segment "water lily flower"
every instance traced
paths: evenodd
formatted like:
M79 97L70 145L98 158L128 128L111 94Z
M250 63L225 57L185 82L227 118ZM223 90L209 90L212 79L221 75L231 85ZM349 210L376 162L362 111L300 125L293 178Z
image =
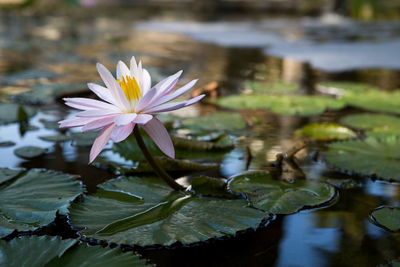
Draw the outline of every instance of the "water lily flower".
M138 65L133 56L130 63L130 69L121 61L118 62L116 72L117 79L100 63L97 64L97 69L106 87L101 86L93 83L88 83L89 89L99 97L102 101L86 98L64 98L66 105L83 111L76 113L74 118L64 120L59 122L61 128L82 127L82 132L87 132L101 130L94 142L90 152L90 164L96 158L106 145L110 138L115 142L120 142L126 139L132 132L136 124L140 125L148 134L160 149L164 153L173 159L175 154L173 145L168 133L163 124L153 115L160 113L180 109L195 104L204 97L204 94L188 100L169 102L184 94L194 86L197 80L193 80L177 90L174 90L182 71L166 78L151 88L151 77L148 71L142 67L141 61Z

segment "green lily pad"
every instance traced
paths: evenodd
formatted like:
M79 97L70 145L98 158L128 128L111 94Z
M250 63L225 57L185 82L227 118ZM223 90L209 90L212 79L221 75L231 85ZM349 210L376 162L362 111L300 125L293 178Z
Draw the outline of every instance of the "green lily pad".
M73 142L71 143L75 146L92 146L98 134L98 132L90 132L86 133L74 132L70 134L72 138Z
M33 108L26 106L22 106L17 104L11 103L0 103L0 124L4 124L22 121L24 121L33 116L37 113L36 112Z
M36 236L17 238L7 242L3 240L0 241L0 266L27 266L31 267L52 266L96 266L100 267L113 266L145 266L146 261L140 260L138 256L131 253L124 253L118 248L113 249L100 247L100 246L91 247L85 244L80 244L76 239L70 239L62 240L60 237Z
M328 162L329 163L340 169L368 176L376 176L382 179L400 181L400 167L399 163L400 157L400 138L393 137L391 138L377 138L370 136L363 140L351 140L340 142L330 144L328 149L325 153L325 157Z
M209 115L192 117L183 118L180 120L181 124L181 128L189 129L195 131L203 132L207 132L215 130L222 131L231 131L245 129L246 125L245 121L242 119L241 115L236 113L222 112L215 112Z
M21 103L27 104L38 105L42 105L54 102L57 97L62 94L71 93L82 92L88 86L84 84L38 84L33 86L32 90L18 95L14 96L14 101Z
M15 142L9 141L2 141L4 142L0 142L0 147L10 147L15 145Z
M122 244L136 244L142 246L157 244L170 245L178 241L187 244L206 240L212 238L235 234L238 231L250 228L257 228L267 215L260 211L249 207L244 199L222 199L201 197L186 195L174 191L163 183L160 179L150 178L126 177L105 182L95 194L87 197L80 203L74 203L70 208L70 217L73 225L79 227L87 227L80 232L85 236Z
M27 159L31 159L37 157L38 157L46 153L47 149L39 147L33 146L24 146L14 150L14 154L21 158Z
M340 122L345 125L349 127L368 130L369 129L379 128L386 129L400 129L400 118L395 116L380 114L369 114L363 113L361 114L349 115L341 119Z
M369 84L361 83L346 81L343 81L339 82L324 82L317 85L317 90L318 90L324 93L334 94L338 95L342 95L348 93L358 93L360 94L370 90L380 90L377 87Z
M63 142L70 141L72 138L69 136L61 134L57 134L59 135L40 136L39 138L45 141L54 142Z
M0 184L4 182L14 178L18 176L22 171L23 170L16 170L5 168L0 168Z
M389 128L383 127L385 128L375 128L369 131L366 131L365 134L367 137L371 137L379 139L399 139L400 137L400 128Z
M356 137L356 134L351 130L345 127L332 123L312 123L314 124L309 124L301 128L300 130L296 131L297 134L307 136L317 140L341 140Z
M277 95L235 95L221 98L217 101L218 105L229 108L238 109L261 109L263 108L268 109L275 113L282 115L288 115L309 116L321 114L326 110L334 110L343 108L346 104L344 102L333 98L320 96L289 95L275 96Z
M264 94L284 94L293 93L299 90L299 86L300 85L292 83L288 83L281 81L273 83L256 81L245 82L244 89L246 90L250 90L257 94L263 93Z
M374 222L379 226L383 228L393 232L397 232L400 231L400 208L396 207L383 206L372 211L371 216Z
M390 113L396 114L400 114L400 91L391 92L387 92L375 90L370 90L360 94L356 93L352 93L344 95L341 99L349 105L372 111Z
M52 171L36 169L32 169L23 174L17 179L10 184L3 186L0 191L0 237L7 235L15 229L20 230L32 230L40 226L46 225L54 220L57 211L63 214L67 214L67 208L72 200L82 193L83 189L81 183L77 181L70 175Z
M52 78L56 76L56 74L47 70L41 69L31 69L27 70L23 70L11 75L9 75L5 77L3 82L7 84L16 84L22 82L20 81L36 79L48 78Z
M251 205L266 212L276 214L291 214L307 208L319 207L328 203L332 202L336 195L336 191L334 187L328 184L313 181L301 180L286 181L273 179L269 172L258 171L254 171L241 174L234 177L230 180L228 185L230 190L237 193L245 193Z

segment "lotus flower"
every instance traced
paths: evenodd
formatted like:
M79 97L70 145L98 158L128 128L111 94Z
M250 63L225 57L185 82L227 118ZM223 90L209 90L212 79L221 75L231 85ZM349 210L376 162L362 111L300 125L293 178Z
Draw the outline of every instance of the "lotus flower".
M126 139L132 132L136 124L140 124L160 149L164 153L173 159L175 154L173 145L168 133L163 124L153 115L159 113L175 110L192 105L202 99L205 95L201 95L191 99L183 101L170 102L182 95L193 87L197 80L193 80L177 90L174 90L182 71L166 78L151 88L151 78L147 70L143 68L141 62L138 64L133 56L130 63L130 69L121 61L118 62L116 72L117 79L101 64L97 63L97 69L106 87L101 86L93 83L88 83L89 89L95 93L102 101L86 98L64 98L66 105L83 111L76 113L74 118L64 120L59 122L61 128L82 127L82 132L87 132L101 130L93 144L90 153L90 164L97 157L111 137L114 142L120 142Z

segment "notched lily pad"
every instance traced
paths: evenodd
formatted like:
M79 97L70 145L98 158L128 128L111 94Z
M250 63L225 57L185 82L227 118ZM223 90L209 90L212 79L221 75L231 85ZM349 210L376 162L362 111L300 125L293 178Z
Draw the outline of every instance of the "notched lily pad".
M46 153L47 149L39 147L33 146L24 146L14 150L14 154L19 157L25 159L30 159L38 157L43 155Z
M101 185L99 190L96 194L86 197L83 202L75 203L70 207L70 217L73 225L79 227L87 227L80 232L85 236L122 244L136 244L142 246L157 244L168 245L178 242L185 244L202 241L212 238L233 235L238 231L250 228L257 228L263 219L267 217L265 213L249 207L244 199L221 199L186 195L174 191L164 184L160 179L152 178L125 177L108 181Z
M25 121L36 114L36 112L33 108L26 106L22 106L17 104L11 103L0 103L0 124L4 124L22 121Z
M320 96L289 95L283 95L279 96L273 95L236 95L220 98L217 103L223 107L237 109L261 109L263 108L268 109L275 113L282 115L288 115L309 116L321 114L326 110L334 110L343 108L346 104L344 102L333 98Z
M400 231L400 208L396 207L383 206L376 209L371 212L371 218L375 224L385 229L393 232L397 232Z
M399 163L400 159L400 138L396 137L378 138L370 136L362 140L351 140L333 143L329 145L328 149L325 153L325 157L328 163L342 170L353 172L367 176L375 176L382 179L400 181L400 167Z
M36 236L16 238L8 242L0 240L0 266L28 266L32 267L51 266L95 266L99 267L116 266L146 266L146 260L140 260L138 256L131 253L123 253L120 248L111 249L98 246L91 247L86 244L82 243L75 239L67 239L63 240L59 237Z
M296 131L296 134L310 137L316 140L320 140L324 141L331 140L341 140L356 137L356 134L351 130L345 127L332 123L315 123L304 126L300 130Z
M80 182L76 181L74 176L48 170L32 169L22 174L14 181L10 184L3 185L0 191L0 237L7 235L15 229L20 230L32 230L40 226L46 225L54 220L57 211L62 214L66 214L69 203L84 191ZM17 175L11 170L2 169L3 173L7 172L11 175Z
M259 171L254 171L241 174L232 178L229 182L228 186L231 191L237 193L245 193L251 205L266 212L276 214L289 214L297 212L303 209L318 207L331 203L336 196L336 191L334 187L328 184L313 181L299 180L286 181L273 179L269 172Z

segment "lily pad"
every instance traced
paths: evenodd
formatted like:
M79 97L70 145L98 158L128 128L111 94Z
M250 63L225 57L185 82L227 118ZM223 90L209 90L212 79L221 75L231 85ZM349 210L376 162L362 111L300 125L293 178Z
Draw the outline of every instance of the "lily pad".
M15 145L15 143L11 141L2 141L4 142L0 142L0 147L10 147Z
M13 98L16 102L28 104L38 105L42 105L54 102L57 97L62 94L71 93L82 92L88 86L84 84L38 84L33 87L31 91L25 92L15 96Z
M380 114L369 114L363 113L361 114L349 115L341 119L340 122L345 125L354 128L363 129L367 130L376 128L389 129L400 129L400 118L395 116Z
M28 266L32 267L51 266L97 266L102 267L111 266L145 266L146 261L140 260L138 256L131 253L124 253L118 248L113 249L100 247L100 246L91 247L85 244L80 244L76 239L70 239L62 240L60 237L36 236L17 238L7 242L3 240L0 241L0 266Z
M86 133L74 132L70 134L72 138L73 142L71 143L76 146L92 146L98 134L98 132L90 132Z
M330 94L341 95L348 93L358 93L360 94L366 92L364 91L373 90L380 90L377 87L369 84L354 82L346 81L343 81L339 82L327 82L321 83L317 85L317 90L321 91L321 92Z
M39 138L45 141L54 142L63 142L70 141L72 138L69 136L61 134L57 134L59 135L40 136Z
M268 109L275 113L282 115L288 115L309 116L321 114L326 110L334 110L343 108L346 104L344 102L333 98L320 96L289 95L283 95L279 96L273 95L236 95L220 98L217 102L220 106L235 109L261 109L263 108Z
M246 127L246 123L242 118L240 114L235 113L223 112L215 112L208 115L203 116L189 117L181 119L181 128L192 129L190 130L201 131L206 132L215 130L222 131L228 131L238 130L242 129Z
M20 83L25 80L41 79L46 78L52 78L56 76L54 73L47 70L41 69L31 69L27 70L24 70L8 76L4 78L3 82L7 84L15 84Z
M312 123L314 124L309 124L301 128L300 130L296 131L297 134L307 136L317 140L341 140L356 137L356 134L351 130L345 127L332 123Z
M334 187L328 184L313 181L299 180L286 181L273 179L271 173L260 171L254 171L238 175L232 178L229 183L229 189L233 192L246 194L251 205L266 212L276 214L289 214L297 212L301 210L321 206L329 203L336 197L336 191Z
M342 97L342 100L346 102L349 105L372 111L390 113L396 114L400 114L400 91L391 92L387 92L376 90L370 90L361 94L353 93L347 94Z
M73 225L79 227L86 227L80 232L85 236L122 244L136 244L142 246L157 244L168 245L178 242L185 244L202 241L212 238L233 235L238 231L250 228L257 228L267 215L260 211L249 207L244 199L224 199L210 198L185 195L172 190L159 179L149 178L125 177L108 181L102 185L95 195L87 196L83 202L73 204L70 208L70 217Z
M16 170L5 168L0 168L0 184L4 182L14 178L18 176L22 171L23 170Z
M383 227L383 228L393 232L397 232L400 231L400 208L396 207L383 206L372 211L371 216L373 220L378 226Z
M28 159L30 159L38 157L46 153L47 149L39 147L33 146L24 146L14 150L14 154L21 158Z
M17 104L11 103L0 103L0 124L4 124L16 122L25 120L35 115L36 111L32 108L27 106L22 106ZM21 114L25 115L22 118Z
M32 230L40 226L46 225L53 221L57 211L63 214L67 214L67 208L72 200L82 193L83 190L80 182L74 180L74 176L52 171L36 169L32 169L23 174L17 179L10 184L3 186L0 191L0 237L8 234L15 229L20 230Z
M368 176L376 176L382 179L400 181L400 167L399 163L400 157L400 138L378 138L370 136L363 140L351 140L340 142L330 144L328 149L325 153L325 157L328 162L329 163L340 169Z
M293 93L299 90L299 85L297 84L292 83L288 83L281 81L273 83L256 81L251 81L246 83L245 82L244 89L246 90L250 90L257 94L261 93L266 94L282 94Z

